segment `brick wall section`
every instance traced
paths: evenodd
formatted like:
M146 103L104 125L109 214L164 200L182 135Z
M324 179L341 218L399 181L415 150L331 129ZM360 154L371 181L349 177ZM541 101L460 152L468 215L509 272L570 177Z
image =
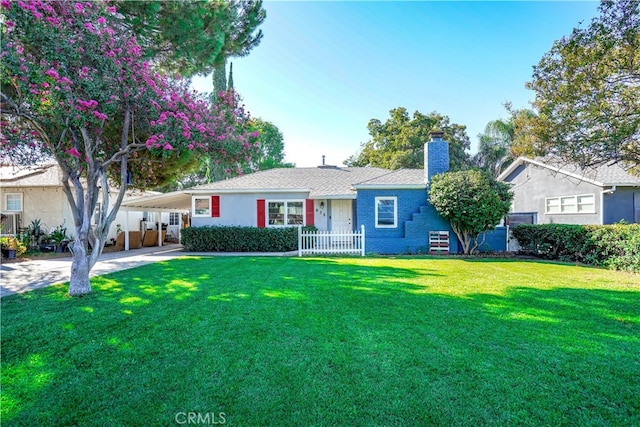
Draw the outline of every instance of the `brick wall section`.
M458 252L458 243L447 221L440 217L432 206L428 204L426 190L367 190L359 189L357 203L357 226L364 224L366 231L366 252L384 254L428 253L428 232L432 230L447 230L451 232L451 252ZM398 226L394 228L375 228L375 197L397 197L398 205Z
M484 243L481 244L478 249L482 252L499 252L506 251L507 231L507 227L497 227L493 230L485 233L485 238ZM482 243L482 235L480 235L478 240Z
M431 141L425 144L425 168L427 176L427 181L430 182L432 176L441 173L448 172L450 160L449 157L449 143L445 141L440 140L436 141Z

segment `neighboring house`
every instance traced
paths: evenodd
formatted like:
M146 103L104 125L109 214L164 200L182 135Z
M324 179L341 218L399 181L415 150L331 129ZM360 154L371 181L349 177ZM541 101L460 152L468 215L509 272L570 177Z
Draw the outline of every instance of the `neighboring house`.
M62 189L62 172L56 164L46 164L20 168L9 165L0 165L0 174L1 202L0 209L3 227L2 234L15 234L27 227L35 220L40 220L41 225L48 233L60 226L66 227L68 236L74 235L73 216L67 199ZM147 222L142 222L143 217L154 222L153 213L143 212L136 212L129 216L124 212L119 212L110 229L109 238L115 238L118 223L124 231L126 225L132 230L137 230L142 226L147 226ZM126 198L139 197L145 193L131 191L127 193ZM129 223L124 224L128 217Z
M389 170L371 167L358 168L323 165L315 168L288 168L267 170L191 188L186 190L126 202L122 205L127 209L176 209L190 202L192 226L249 226L256 227L313 226L323 231L360 230L361 224L365 226L367 252L390 254L429 252L429 231L449 231L451 252L458 252L458 242L448 222L439 216L428 200L427 183L431 176L447 171L449 166L448 143L441 140L441 134L434 135L433 140L425 145L425 169L411 169ZM502 240L492 250L505 250L506 234Z
M546 224L551 223L580 224L612 224L623 220L629 223L640 223L640 176L631 175L619 164L601 166L587 171L574 166L555 162L549 159L540 158L534 159L520 157L515 161L497 178L502 181L511 184L514 197L510 219L511 225L518 223Z

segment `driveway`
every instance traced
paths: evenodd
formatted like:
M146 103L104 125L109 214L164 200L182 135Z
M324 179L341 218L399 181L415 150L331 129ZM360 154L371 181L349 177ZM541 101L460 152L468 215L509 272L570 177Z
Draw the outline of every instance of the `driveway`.
M18 262L4 263L0 264L0 298L4 296L49 286L56 283L68 282L71 268L71 257L63 258L49 258ZM272 253L223 253L201 252L184 252L181 244L169 244L161 247L144 247L127 251L123 251L103 253L90 273L92 277L160 261L164 261L183 256L297 256L297 251Z
M0 264L0 297L12 294L45 287L56 283L67 282L69 279L71 263L71 257L59 258L40 259L18 262L4 263ZM179 244L172 244L159 247L145 247L128 251L111 252L102 254L90 274L92 276L101 275L134 267L187 255Z

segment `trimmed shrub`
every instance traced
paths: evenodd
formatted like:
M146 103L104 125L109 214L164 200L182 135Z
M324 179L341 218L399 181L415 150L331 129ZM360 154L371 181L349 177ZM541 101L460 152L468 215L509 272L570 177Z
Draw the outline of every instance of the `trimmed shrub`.
M182 230L181 242L186 251L203 252L284 252L298 250L298 232L296 227L278 228L265 228L230 226L204 226L202 227L190 227Z
M600 264L610 269L640 272L640 224L614 224L598 227L594 227L591 233L591 240L594 250L594 258L597 258Z
M525 252L549 259L564 261L576 261L594 265L599 265L613 269L640 272L640 224L627 224L622 223L602 226L586 225L551 224L534 225L524 224L516 226L511 231Z

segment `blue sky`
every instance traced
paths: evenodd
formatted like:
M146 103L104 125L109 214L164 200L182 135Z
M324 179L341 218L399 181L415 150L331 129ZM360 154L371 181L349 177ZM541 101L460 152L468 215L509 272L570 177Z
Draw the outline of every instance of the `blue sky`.
M489 121L508 116L502 104L509 101L517 108L528 107L534 93L524 87L531 78L532 68L551 47L554 41L571 32L581 22L584 28L597 13L598 2L509 1L476 2L438 1L431 2L293 1L267 1L263 3L268 16L261 27L264 34L263 42L244 58L232 58L234 83L251 115L272 122L284 134L286 159L300 167L319 165L324 154L328 164L340 165L349 156L357 152L361 143L369 140L367 125L371 118L386 120L391 109L404 106L411 114L417 110L425 114L435 111L449 117L451 122L465 125L475 153L479 135ZM198 91L212 92L211 76L193 78L193 85Z

